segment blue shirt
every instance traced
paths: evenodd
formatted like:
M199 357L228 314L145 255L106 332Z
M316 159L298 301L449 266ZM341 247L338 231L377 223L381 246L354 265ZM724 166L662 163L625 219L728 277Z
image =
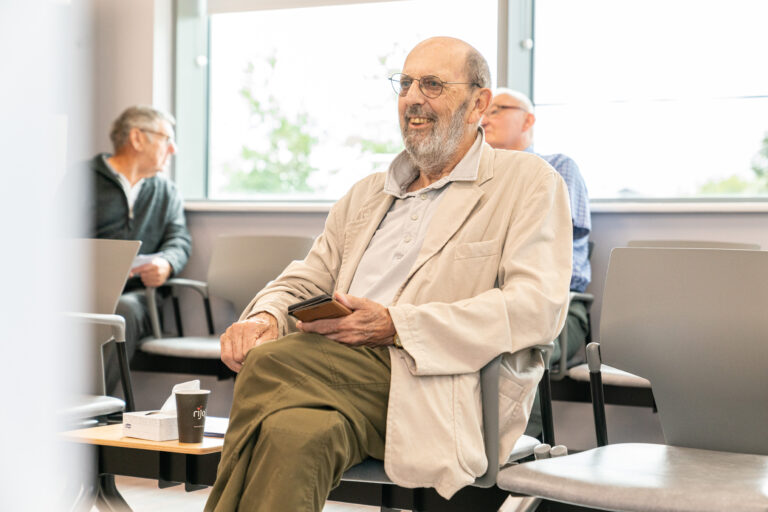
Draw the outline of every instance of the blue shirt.
M549 163L563 178L566 183L569 192L573 229L573 267L570 287L571 291L584 292L591 279L591 269L588 252L588 237L591 230L591 219L588 194L586 185L574 160L563 154L541 155L533 151L531 146L524 151L536 154Z

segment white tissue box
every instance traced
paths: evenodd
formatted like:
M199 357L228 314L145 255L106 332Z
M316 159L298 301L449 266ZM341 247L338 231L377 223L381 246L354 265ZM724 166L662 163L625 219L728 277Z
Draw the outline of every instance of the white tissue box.
M124 436L156 441L165 441L178 439L178 433L176 411L165 411L153 410L155 411L123 412L123 434Z

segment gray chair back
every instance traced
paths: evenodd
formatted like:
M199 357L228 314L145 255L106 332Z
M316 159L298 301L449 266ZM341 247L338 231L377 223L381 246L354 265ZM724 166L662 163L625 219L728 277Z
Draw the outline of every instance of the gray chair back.
M218 236L215 242L209 266L207 280L211 295L223 298L232 302L238 315L264 286L279 275L291 261L303 259L312 247L313 239L309 237L284 236L230 235Z
M64 242L63 250L67 252L67 261L82 262L83 271L80 275L82 282L79 287L82 293L72 293L68 308L70 313L93 313L105 315L114 314L134 260L142 242L137 241L112 240L104 239L69 239ZM112 337L112 329L106 325L78 320L67 319L73 339L89 340L87 345L73 345L71 350L83 360L82 368L88 369L87 374L74 376L73 387L76 391L88 394L104 395L104 364L101 346ZM92 409L84 402L70 412L76 415Z
M666 442L678 446L768 455L768 438L765 434L768 423L768 314L768 252L757 251L710 249L617 248L611 253L604 293L600 334L601 355L604 363L646 377L651 381Z
M90 259L91 263L85 277L88 283L86 292L91 301L90 308L83 312L105 314L114 314L119 299L128 277L134 259L142 242L136 241L93 239L80 239L73 242L80 246L83 255Z
M756 250L760 250L760 245L752 243L725 242L717 241L703 241L681 240L634 240L627 243L627 247L666 248L707 248Z

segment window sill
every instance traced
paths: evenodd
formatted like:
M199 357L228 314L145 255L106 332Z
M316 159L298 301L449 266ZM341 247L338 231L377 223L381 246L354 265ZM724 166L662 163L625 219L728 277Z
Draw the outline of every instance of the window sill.
M327 213L335 202L271 202L249 201L230 201L198 200L198 201L185 201L185 211L190 212L218 212L222 213L235 212L247 213L248 212L260 212L269 213L273 212L288 213Z
M590 202L591 213L728 213L768 213L768 200L758 200L752 199L742 201L736 200L715 200L711 201L689 200L649 200L645 201L639 200L612 201L608 200L597 200Z
M689 200L649 201L621 201L597 200L590 203L592 214L618 213L768 213L768 200L763 201L759 200L701 201ZM239 213L327 213L335 202L328 201L308 202L278 202L197 200L184 202L186 212Z

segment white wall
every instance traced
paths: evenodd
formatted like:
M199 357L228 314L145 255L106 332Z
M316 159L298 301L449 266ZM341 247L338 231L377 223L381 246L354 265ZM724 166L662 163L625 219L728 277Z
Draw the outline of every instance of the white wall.
M128 106L139 104L151 105L172 111L173 37L172 0L99 0L94 3L95 27L95 40L94 53L95 73L94 96L96 111L95 124L98 151L107 151L111 149L108 136L110 124Z

